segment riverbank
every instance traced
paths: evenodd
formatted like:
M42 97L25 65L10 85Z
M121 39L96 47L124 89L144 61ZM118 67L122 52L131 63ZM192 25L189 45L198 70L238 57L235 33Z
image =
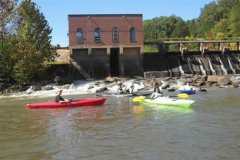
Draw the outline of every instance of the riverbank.
M212 75L208 76L197 76L190 75L183 77L176 77L154 78L145 78L141 77L131 78L107 77L101 80L77 80L72 83L67 84L51 83L40 83L32 85L12 86L4 90L2 90L0 96L20 97L43 96L41 97L48 96L53 96L56 94L56 90L60 89L64 89L64 95L85 94L94 93L109 92L113 92L114 89L118 84L120 82L124 84L126 87L134 86L133 92L137 93L136 92L144 90L146 91L150 91L153 89L154 83L158 83L161 88L165 92L171 92L178 91L179 87L183 86L187 83L189 84L197 91L201 89L205 89L207 90L217 88L236 88L240 86L240 75L226 75L216 76Z

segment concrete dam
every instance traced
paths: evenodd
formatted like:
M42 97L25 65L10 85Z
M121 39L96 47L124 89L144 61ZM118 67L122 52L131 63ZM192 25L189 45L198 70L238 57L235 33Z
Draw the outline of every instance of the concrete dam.
M219 75L236 74L240 74L240 53L231 53L223 55L220 53L211 53L204 55L199 54L201 53L189 53L183 57L178 53L169 53L165 54L153 53L146 53L143 57L144 72L146 76L150 74L154 75L156 77L163 77L170 76L177 77L182 76L186 74L209 75Z
M176 77L183 76L187 74L202 75L221 75L236 74L240 74L240 56L239 43L240 42L236 41L230 43L235 43L236 48L235 50L231 50L225 45L226 41L215 41L216 44L214 50L211 50L205 45L213 42L201 42L186 42L189 43L198 43L199 47L199 51L191 51L190 48L186 47L188 45L183 45L183 41L179 42L155 43L149 43L152 45L157 45L159 48L159 52L153 53L144 53L143 58L144 77L165 77L169 76ZM179 51L167 51L163 48L170 47L168 46L172 44L178 44L179 47ZM217 45L218 50L215 49Z
M55 69L58 73L52 75L59 75L58 72L65 76L63 77L74 79L99 79L107 77L108 75L124 77L144 76L149 78L172 77L178 77L191 74L194 75L217 75L240 74L240 48L239 46L240 40L221 40L217 41L168 41L145 43L143 45L151 45L157 47L158 51L148 53L139 47L124 47L116 48L118 47L111 48L112 46L94 49L94 48L90 49L86 48L74 50L71 54L68 49L64 48L64 60L68 59L67 63L68 67L59 66L63 71L59 72L58 67ZM175 46L175 50L169 49L173 46Z

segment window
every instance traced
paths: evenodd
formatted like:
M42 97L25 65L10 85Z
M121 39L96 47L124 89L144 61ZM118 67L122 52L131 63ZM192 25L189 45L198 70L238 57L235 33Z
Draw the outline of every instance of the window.
M119 42L119 35L118 28L117 27L113 27L112 32L112 41L116 43Z
M83 30L80 28L78 28L76 32L76 35L77 43L83 43Z
M130 42L135 42L136 40L136 36L135 29L136 28L132 27L130 29Z
M100 28L96 28L94 32L94 39L96 43L100 43L101 41Z

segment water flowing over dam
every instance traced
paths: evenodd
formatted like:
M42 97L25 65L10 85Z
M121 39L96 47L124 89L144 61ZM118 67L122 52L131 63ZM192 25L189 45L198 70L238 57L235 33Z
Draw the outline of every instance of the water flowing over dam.
M205 76L210 75L219 75L240 74L240 40L213 40L205 41L172 41L150 42L144 42L144 46L151 46L157 48L154 52L148 52L144 51L143 47L121 48L110 48L113 46L108 46L107 48L95 49L76 49L71 54L70 50L67 50L69 58L68 67L60 66L64 71L63 76L68 75L74 79L104 78L110 75L118 77L127 77L142 76L151 78L164 77L179 77L191 74L192 75L201 75ZM61 70L58 65L54 70ZM59 74L50 74L54 76Z
M229 43L235 43L235 48L230 49L223 43L226 41L218 41L204 42L206 43L217 44L217 46L222 46L219 48L215 46L213 50L207 47L201 47L203 46L202 42L187 42L183 48L182 42L178 41L174 42L150 43L146 43L149 45L158 45L159 52L152 53L144 53L143 57L144 75L146 77L158 77L175 76L173 77L183 76L187 74L202 75L217 75L240 74L240 57L239 42L235 41L231 42L227 41ZM186 47L191 43L198 43L198 46L200 46L199 50L192 51L191 48ZM164 48L170 48L168 47L173 44L178 44L179 48L179 51L170 51Z

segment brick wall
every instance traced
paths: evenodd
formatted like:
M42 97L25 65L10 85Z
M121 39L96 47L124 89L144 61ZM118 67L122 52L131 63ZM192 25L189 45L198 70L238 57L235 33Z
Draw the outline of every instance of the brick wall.
M99 27L101 32L101 43L98 43L97 45L117 45L115 46L122 45L143 45L143 30L142 15L140 14L107 14L105 15L99 14L95 15L70 15L68 16L69 28L69 46L94 45L96 45L95 39L94 41L94 32L95 28ZM117 43L113 42L112 39L112 31L113 27L117 27L119 31L119 42ZM77 28L82 28L83 32L83 43L79 44L76 39L76 34ZM131 26L135 28L136 36L136 41L134 42L130 42L130 30Z

